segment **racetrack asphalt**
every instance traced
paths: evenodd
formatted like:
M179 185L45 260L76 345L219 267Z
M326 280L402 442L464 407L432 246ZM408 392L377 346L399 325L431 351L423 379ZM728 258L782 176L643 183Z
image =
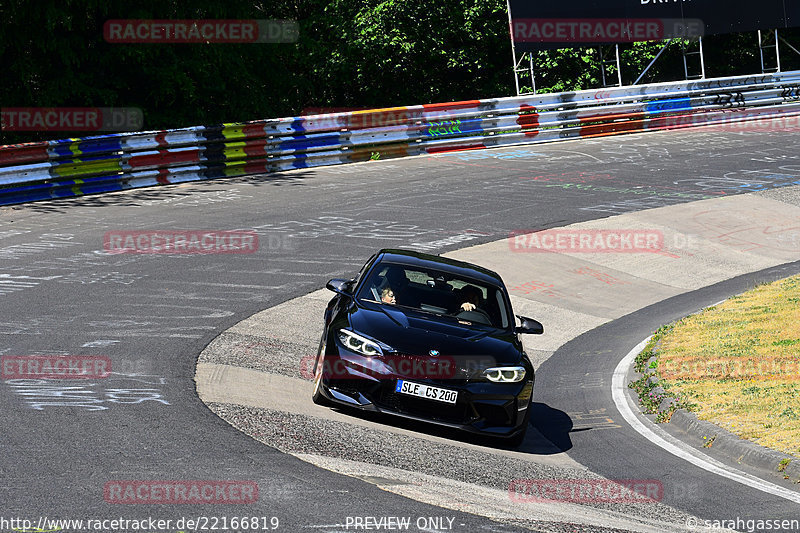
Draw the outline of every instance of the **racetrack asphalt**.
M327 279L354 273L371 253L384 246L416 248L437 253L505 238L511 231L549 228L621 214L790 185L797 182L797 136L786 132L750 134L692 130L440 155L143 190L0 209L0 241L3 355L81 354L109 356L116 374L61 390L5 380L0 401L5 416L0 469L6 482L1 489L4 515L74 518L125 516L241 515L244 511L229 505L119 505L104 502L102 489L108 481L123 479L249 479L259 483L259 502L247 506L246 513L279 517L287 530L340 530L347 516L456 516L462 530L554 529L554 523L495 521L402 497L402 490L385 491L370 482L328 472L245 437L211 413L196 396L193 379L196 356L219 334L257 312L318 289ZM103 252L103 234L111 230L238 229L257 231L261 249L253 255L110 255ZM562 476L564 472L613 477L621 457L608 453L602 431L574 431L568 451L553 450L526 462L536 475ZM562 360L576 382L552 386L583 390L573 398L582 409L594 400L582 387L603 377L577 373L568 358L546 357L575 327L572 323L549 326L556 335L553 345L541 350L536 402L567 414L572 406L555 402L558 390L544 384L548 366ZM796 510L743 491L713 507L722 514L753 506L785 517ZM414 438L373 450L377 457L405 457ZM507 452L485 450L488 468L507 464ZM654 313L624 332L632 337L650 331ZM703 494L720 488L705 473L694 474ZM704 497L682 508L712 517ZM683 513L660 506L655 518L679 521ZM697 300L667 308L666 317L697 306ZM583 313L601 324L614 316L613 308L603 313ZM287 432L302 428L302 420L283 415ZM517 286L539 292L530 282L548 281L531 277ZM340 434L330 433L319 438L335 446ZM574 301L570 312L582 314L580 301ZM265 413L269 421L283 416L277 411ZM621 459L646 464L629 453ZM480 453L464 444L459 453ZM339 432L351 431L354 424L346 423ZM439 454L430 460L447 466ZM307 324L314 336L320 325ZM673 472L678 463L662 463ZM530 314L547 307L543 301Z
M502 490L518 479L596 479L595 473L610 479L654 480L664 488L662 503L711 519L734 519L747 502L761 501L759 515L792 519L791 504L733 482L704 477L682 460L657 448L628 428L611 399L610 378L621 355L660 326L762 281L800 272L800 263L781 264L800 255L795 233L800 221L799 187L765 196L759 193L702 201L571 225L566 231L576 235L590 235L598 229L659 230L666 244L657 254L609 253L532 253L526 248L520 253L513 238L454 251L447 255L474 262L499 271L510 288L516 311L543 320L547 336L523 336L538 369L533 422L538 430L517 452L506 450L500 452L437 428L416 425L343 414L308 404L310 381L320 329L309 332L305 325L319 321L330 292L321 290L252 316L221 335L202 352L198 368L198 392L218 414L246 433L288 452L374 463ZM600 505L642 519L660 519L672 525L687 521L687 517L661 505ZM794 480L785 481L775 465L770 472L749 469L792 491ZM530 510L516 502L508 514L526 518ZM720 493L738 502L726 512L719 504ZM589 524L603 524L603 518L592 515L582 519ZM570 507L560 517L577 521ZM549 326L572 323L562 331ZM441 461L441 457L459 457L459 461ZM475 503L487 497L479 490ZM394 448L391 454L374 452Z

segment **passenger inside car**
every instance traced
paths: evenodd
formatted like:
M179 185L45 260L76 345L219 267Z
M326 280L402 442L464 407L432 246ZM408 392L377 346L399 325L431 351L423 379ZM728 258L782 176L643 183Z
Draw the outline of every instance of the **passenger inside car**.
M404 269L400 267L391 267L383 273L383 289L387 288L391 288L393 292L396 304L407 306L415 306L417 303L410 290L410 282Z
M382 290L381 295L381 301L392 305L396 305L396 300L395 295L393 291L390 287L387 287Z
M366 286L371 301L415 309L433 314L454 316L459 319L475 324L491 325L496 327L507 322L501 317L501 311L495 297L496 292L467 281L446 275L440 272L419 270L401 265L387 265L372 274Z

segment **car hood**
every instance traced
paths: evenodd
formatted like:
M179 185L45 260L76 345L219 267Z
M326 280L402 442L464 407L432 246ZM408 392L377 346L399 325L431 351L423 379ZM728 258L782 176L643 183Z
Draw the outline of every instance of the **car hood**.
M354 307L349 316L349 322L352 329L387 345L399 353L420 356L429 356L432 349L438 351L439 355L458 358L462 357L487 362L485 366L518 364L522 356L521 348L514 333L507 331L466 326L453 321L439 319L425 314L389 306L375 305L374 308Z

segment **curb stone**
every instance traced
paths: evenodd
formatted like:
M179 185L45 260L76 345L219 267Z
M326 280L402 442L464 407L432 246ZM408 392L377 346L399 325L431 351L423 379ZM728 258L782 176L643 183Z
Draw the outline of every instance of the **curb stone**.
M699 448L711 448L735 463L743 464L763 470L780 477L786 477L800 485L800 458L762 446L732 433L710 422L701 420L695 414L678 407L666 421L682 432L684 442ZM632 366L630 370L634 375L628 379L629 383L646 376L646 383L656 385L651 392L655 392L660 395L667 392L658 384L660 380L656 373L657 368L651 368L649 363L657 361L657 353L661 343L660 338L652 349L654 355L647 359L643 372L637 372ZM667 396L661 402L657 410L653 415L657 418L660 413L668 410L678 401L675 397ZM637 393L629 388L636 405L642 405ZM790 461L780 471L781 463L786 460Z
M683 433L683 441L698 448L712 447L716 451L734 463L745 464L771 473L779 477L788 476L789 480L800 483L800 458L795 457L760 445L736 435L710 422L698 419L696 415L683 408L677 408L667 421ZM667 392L659 384L656 368L649 368L649 362L657 360L655 355L648 359L642 373L630 368L629 383L646 376L648 384L656 384L651 392L661 395ZM660 403L657 412L651 415L658 417L659 413L669 410L673 404L677 402L676 398L667 395ZM629 388L632 397L641 409L641 402L636 392ZM790 461L780 470L781 461Z
M658 410L660 412L665 411L669 411L673 404L677 403L677 399L673 397L667 397L663 398L659 405Z
M701 448L709 439L713 439L713 448L727 458L736 463L741 463L758 468L770 471L779 476L788 476L794 482L800 481L800 459L778 451L770 449L740 437L710 422L698 419L696 415L683 409L677 409L673 414L669 423L685 433L684 442ZM779 464L786 459L791 460L782 473L778 471Z

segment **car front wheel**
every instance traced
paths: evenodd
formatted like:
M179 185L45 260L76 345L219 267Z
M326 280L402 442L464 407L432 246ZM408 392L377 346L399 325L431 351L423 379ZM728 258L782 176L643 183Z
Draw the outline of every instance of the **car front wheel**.
M324 396L321 390L322 388L324 349L325 336L323 334L318 351L318 355L314 367L314 377L313 379L314 387L312 395L312 401L316 404L321 406L330 407L334 404Z
M524 441L526 435L530 420L530 413L532 409L532 403L529 402L529 404L525 414L523 423L521 431L511 438L503 439L503 444L510 447L516 448L520 446Z

